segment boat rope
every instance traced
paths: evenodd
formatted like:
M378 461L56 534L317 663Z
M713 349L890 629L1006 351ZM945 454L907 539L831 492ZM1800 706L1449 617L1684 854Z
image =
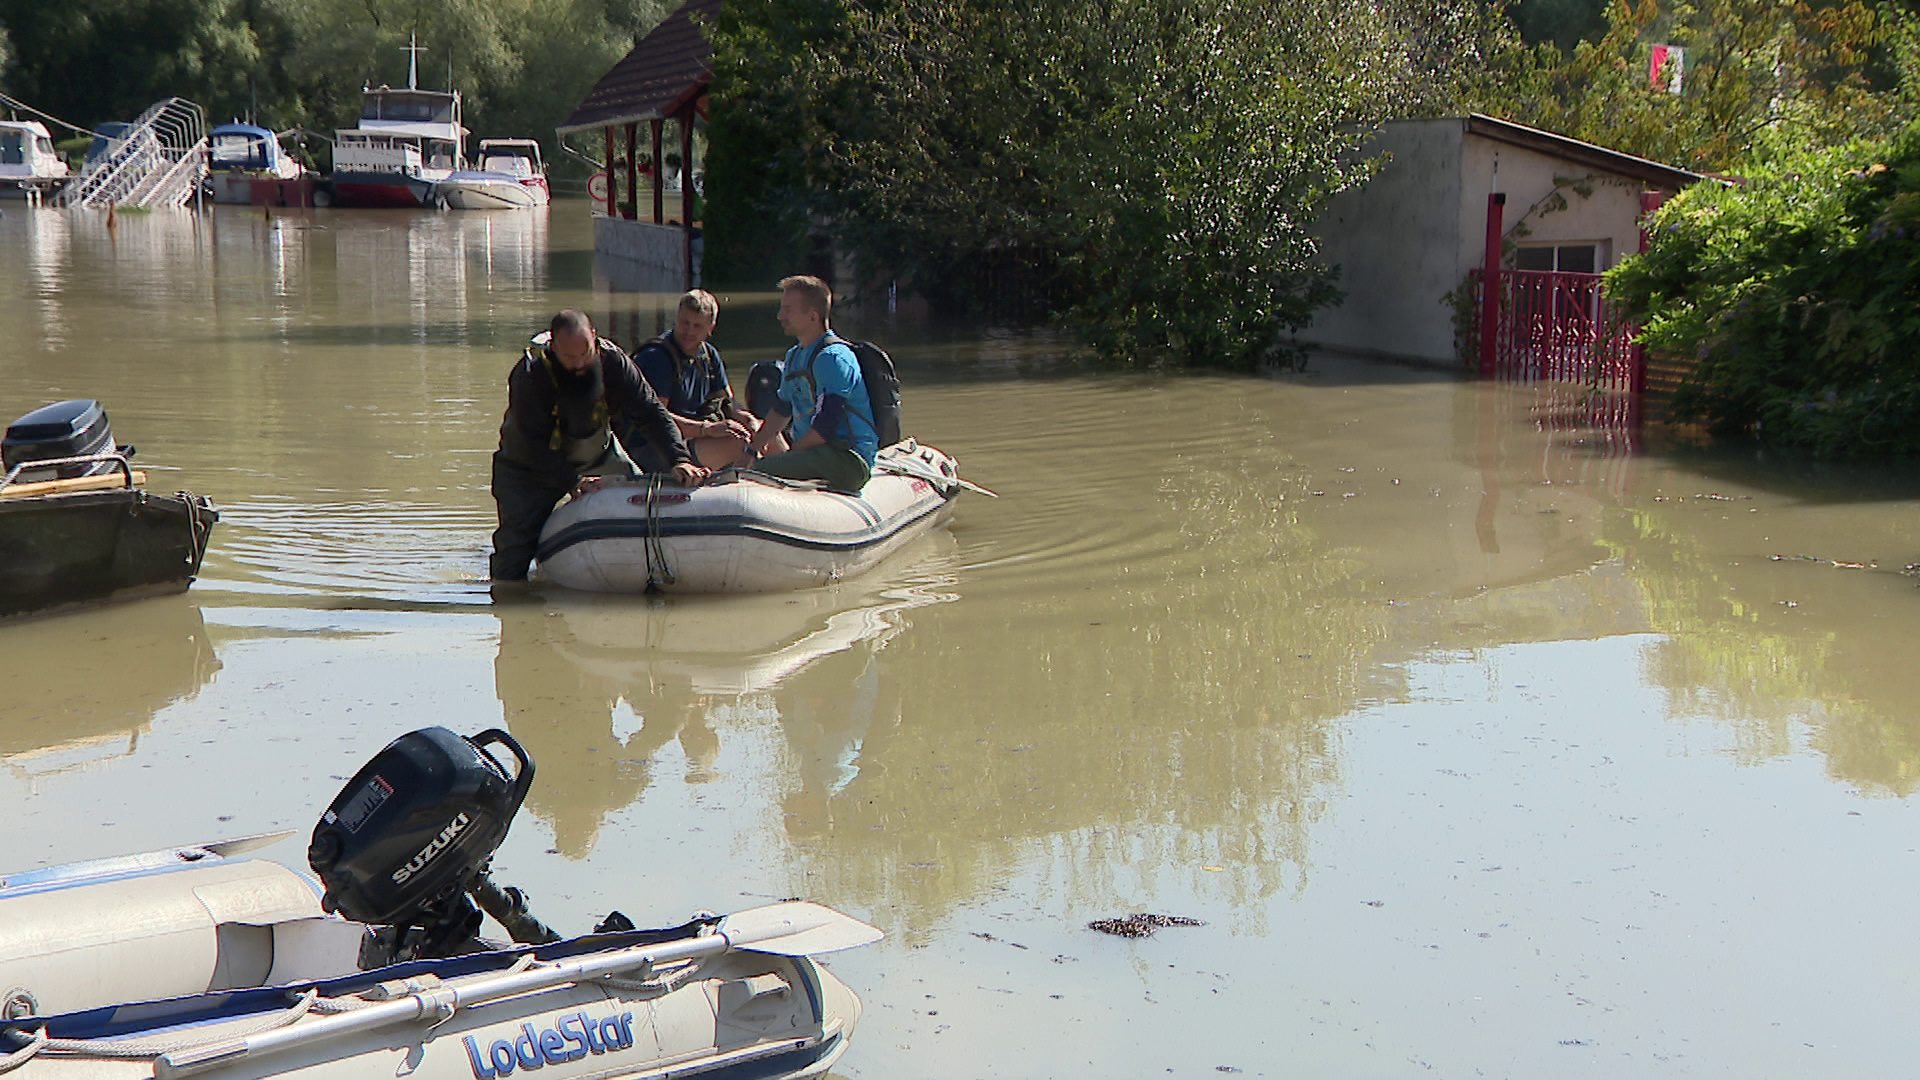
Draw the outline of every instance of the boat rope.
M44 1027L33 1035L27 1045L21 1049L0 1057L0 1076L25 1064L51 1041ZM20 1037L21 1033L13 1032L16 1037Z
M662 585L672 585L676 579L667 560L662 537L663 527L659 494L662 480L658 474L649 474L647 478L645 551L648 587L650 591Z
M42 1051L68 1056L101 1059L151 1059L169 1053L273 1030L295 1023L310 1012L318 998L318 990L308 989L293 1007L243 1025L221 1028L218 1034L210 1036L200 1031L172 1038L142 1041L130 1040L49 1038L43 1028L37 1036L30 1037L15 1029L6 1032L16 1040L29 1039L28 1045L0 1063L0 1073L16 1067ZM27 1056L14 1061L21 1053Z
M206 542L210 539L210 528L202 529L203 516L205 509L198 497L184 490L174 493L187 507L186 519L189 536L190 566L198 567L204 558Z
M0 103L10 108L31 113L77 133L98 138L106 137L91 129L65 121L41 110L32 107L16 99L4 94L0 94Z

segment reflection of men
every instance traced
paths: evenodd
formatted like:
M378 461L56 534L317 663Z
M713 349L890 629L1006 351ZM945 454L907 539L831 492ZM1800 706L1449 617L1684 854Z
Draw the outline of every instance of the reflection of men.
M569 859L585 858L593 851L601 824L641 799L655 779L655 760L677 736L687 763L687 783L709 780L720 745L708 718L709 705L680 680L656 678L633 648L596 646L576 639L566 620L541 603L505 603L494 608L500 623L499 647L493 667L504 726L522 742L537 763L539 780L528 795L527 808L552 826L555 845ZM639 730L619 731L636 719L642 720ZM638 638L647 638L645 624L634 629Z
M508 378L508 404L492 466L492 491L499 515L490 567L494 580L520 580L526 578L541 531L556 502L589 478L634 475L635 467L614 436L631 445L637 433L668 463L674 483L691 486L705 477L708 471L694 464L672 418L619 347L598 338L586 314L569 309L553 317L548 344L529 347Z
M879 443L860 366L851 348L830 330L831 290L820 278L796 275L780 281L782 296L778 317L783 330L799 342L786 355L778 402L752 439L751 449L757 454L769 448L774 437L785 433L793 449L760 460L757 470L789 479L823 480L836 491L858 492L870 477Z
M697 463L712 469L746 464L745 450L758 425L759 419L736 403L721 356L709 339L717 323L718 303L713 294L697 288L680 297L674 328L637 348L633 357L636 367L666 406ZM651 469L653 463L641 461Z

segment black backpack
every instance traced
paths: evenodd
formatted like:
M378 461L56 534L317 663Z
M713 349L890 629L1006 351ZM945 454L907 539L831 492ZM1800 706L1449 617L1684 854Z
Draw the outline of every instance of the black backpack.
M901 398L901 383L892 360L885 351L870 341L846 341L858 361L869 399L871 420L878 436L878 445L883 448L902 441Z
M890 446L902 440L900 392L901 384L893 363L887 353L872 342L838 339L852 350L861 369L869 400L869 409L880 447ZM777 397L781 368L777 362L764 361L753 365L747 377L747 409L762 418L769 414Z

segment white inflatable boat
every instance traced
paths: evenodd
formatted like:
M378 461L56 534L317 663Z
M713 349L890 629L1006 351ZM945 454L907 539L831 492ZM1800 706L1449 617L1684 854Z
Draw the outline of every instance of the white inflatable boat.
M466 739L434 727L403 736L353 778L316 828L310 856L325 888L273 862L230 857L277 837L182 848L5 876L0 888L0 1073L22 1078L321 1077L410 1076L433 1080L491 1080L540 1071L545 1078L797 1078L822 1075L842 1055L861 1008L853 993L809 957L878 940L880 931L817 904L787 902L658 930L636 930L615 912L590 935L562 940L525 912L523 895L490 883L485 866L531 778L532 763L503 731ZM478 939L478 901L520 944L498 945ZM522 765L512 777L484 746L508 744Z
M947 522L962 487L953 457L908 440L879 452L871 480L858 495L839 494L814 483L796 483L749 471L729 470L695 489L680 488L649 479L609 483L556 509L543 530L537 556L543 579L569 588L603 592L773 592L831 584L864 572L909 541Z

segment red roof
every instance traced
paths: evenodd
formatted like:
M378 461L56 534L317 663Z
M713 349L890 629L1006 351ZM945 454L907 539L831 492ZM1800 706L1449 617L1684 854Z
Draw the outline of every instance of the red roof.
M704 93L712 78L712 47L708 35L717 23L722 0L688 0L636 44L629 54L602 77L572 114L556 130L560 135L671 116L686 109Z

